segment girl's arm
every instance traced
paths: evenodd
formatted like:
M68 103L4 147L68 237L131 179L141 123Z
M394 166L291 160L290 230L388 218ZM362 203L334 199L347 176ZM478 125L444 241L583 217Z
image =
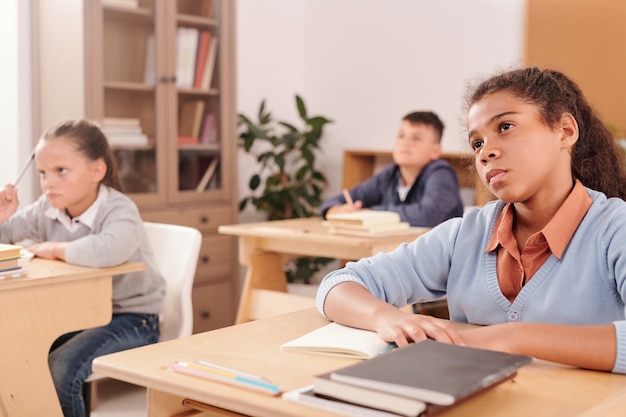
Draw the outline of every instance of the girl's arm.
M344 282L333 287L329 292L324 303L324 311L328 318L339 323L349 326L376 331L383 339L389 342L394 342L399 346L404 346L411 342L420 341L428 337L438 341L459 344L464 344L462 337L453 327L449 321L429 316L403 312L397 308L375 297L363 286L354 282Z
M616 333L614 324L589 326L545 324L541 323L522 323L524 322L498 324L466 330L461 332L463 339L468 346L529 355L537 358L582 368L604 371L611 371L615 365L616 353Z
M57 259L65 261L65 254L67 246L69 242L59 242L49 241L35 244L29 247L29 251L38 257L48 259Z

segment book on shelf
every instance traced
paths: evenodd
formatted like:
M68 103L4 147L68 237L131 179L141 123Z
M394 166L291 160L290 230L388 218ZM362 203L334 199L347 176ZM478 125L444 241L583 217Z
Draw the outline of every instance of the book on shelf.
M133 8L137 8L139 5L139 0L102 0L103 7L104 6L113 6L118 7Z
M195 138L195 143L199 143L200 130L206 105L206 103L202 100L190 100L182 103L180 107L178 137L190 137Z
M219 163L219 157L215 156L211 161L204 173L203 176L196 187L196 191L199 192L205 191L210 182L215 176Z
M418 400L437 405L446 406L510 379L515 375L520 367L532 362L532 357L438 342L430 339L392 350L368 360L330 372L330 378L338 382Z
M338 225L358 225L365 226L400 223L401 219L399 214L391 211L373 210L358 210L360 211L327 214L326 219L331 226Z
M177 38L176 69L176 85L180 88L191 88L193 87L197 50L199 38L199 30L195 28L183 27L179 27L177 30Z
M208 112L204 115L204 119L202 124L202 128L200 134L199 143L206 144L216 143L216 135L215 116L212 112Z
M104 118L101 126L101 130L106 137L110 146L145 146L149 144L148 137L143 133L139 119L131 118Z
M101 126L120 127L129 127L134 126L139 127L141 126L139 118L127 117L104 117L102 120Z
M427 406L424 401L380 391L376 391L354 385L346 384L336 381L330 378L330 372L314 376L313 389L314 393L339 400L348 402L366 407L373 408L394 413L400 415L410 417L418 416L426 410Z
M218 44L218 38L214 33L211 37L211 41L209 47L200 86L200 88L206 90L210 89L212 82L214 71L216 64Z
M385 341L375 332L367 330L354 328L343 325L333 322L326 325L281 345L281 350L312 354L319 354L360 359L367 359L375 357L387 351L395 345Z
M200 88L202 85L202 80L204 72L212 36L212 33L208 31L200 31L197 53L195 70L194 73L194 77L193 88Z

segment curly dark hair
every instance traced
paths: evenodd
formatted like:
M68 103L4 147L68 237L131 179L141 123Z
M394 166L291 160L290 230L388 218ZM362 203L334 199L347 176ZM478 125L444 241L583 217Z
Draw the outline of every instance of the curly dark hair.
M528 103L537 106L547 125L553 127L565 112L574 117L578 125L579 137L572 151L572 175L585 186L604 193L608 197L618 197L626 200L626 170L623 152L621 152L615 139L575 82L559 71L529 67L504 72L488 79L477 86L467 99L468 108L486 95L505 90Z

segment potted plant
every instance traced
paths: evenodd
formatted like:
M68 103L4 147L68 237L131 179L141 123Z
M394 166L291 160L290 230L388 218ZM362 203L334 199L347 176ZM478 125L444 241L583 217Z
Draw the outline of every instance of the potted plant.
M260 211L267 213L267 220L277 220L308 217L320 214L318 208L322 201L322 196L327 183L325 176L316 166L316 153L319 148L325 125L333 121L323 116L309 116L303 99L296 94L295 100L302 127L298 128L294 124L273 119L271 113L265 109L265 100L261 101L256 122L243 114L239 114L239 145L247 153L255 156L258 163L257 168L248 181L250 193L242 198L239 208L241 212L250 204ZM316 257L304 257L291 260L286 266L285 272L289 282L309 282L310 277L333 259Z

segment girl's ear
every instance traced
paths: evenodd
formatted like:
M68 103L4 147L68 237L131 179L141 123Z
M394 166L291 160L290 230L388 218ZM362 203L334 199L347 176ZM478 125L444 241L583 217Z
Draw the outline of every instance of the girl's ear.
M564 113L561 117L561 126L560 126L562 134L561 143L562 148L571 148L577 142L579 135L579 131L577 122L573 116L569 113Z
M92 162L91 176L92 182L96 183L100 183L104 178L107 172L107 168L106 164L102 158Z

